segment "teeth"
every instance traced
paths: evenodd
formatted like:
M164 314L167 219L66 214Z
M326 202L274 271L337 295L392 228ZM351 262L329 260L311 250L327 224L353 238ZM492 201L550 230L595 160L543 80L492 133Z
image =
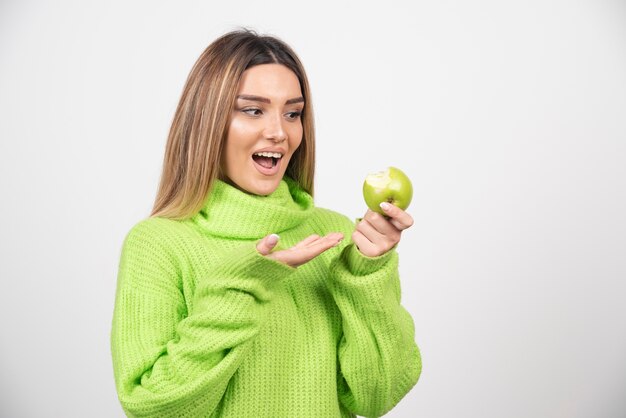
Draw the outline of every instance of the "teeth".
M258 152L256 153L253 154L255 155L267 157L280 158L282 157L282 154L281 153L263 152Z

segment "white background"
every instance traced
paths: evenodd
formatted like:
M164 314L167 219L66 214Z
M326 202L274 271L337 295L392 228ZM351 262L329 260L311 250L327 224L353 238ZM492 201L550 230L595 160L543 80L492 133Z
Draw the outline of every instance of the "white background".
M360 188L366 174L394 164L412 177L416 193L409 211L417 222L404 234L399 249L404 304L413 316L424 367L419 383L388 416L442 418L622 418L626 412L626 2L603 0L458 1L371 2L298 2L32 1L2 0L0 12L0 417L122 417L114 387L109 338L121 242L131 227L149 214L156 192L168 129L190 67L211 40L241 25L281 37L296 49L307 69L312 86L318 136L316 203L356 218L365 211Z

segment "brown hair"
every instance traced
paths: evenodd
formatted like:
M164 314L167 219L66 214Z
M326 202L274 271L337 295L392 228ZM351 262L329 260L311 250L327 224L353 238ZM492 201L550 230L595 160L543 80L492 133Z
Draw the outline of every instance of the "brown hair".
M305 105L302 114L303 136L301 144L292 156L285 174L294 179L304 190L313 195L315 144L313 116L309 86L305 71L295 52L281 40L272 36L261 36L248 29L241 29L224 34L208 46L195 63L186 81L168 136L160 182L151 217L163 217L180 220L189 218L200 210L215 179L220 177L220 163L240 80L245 70L256 65L276 63L286 66L295 73L299 80Z

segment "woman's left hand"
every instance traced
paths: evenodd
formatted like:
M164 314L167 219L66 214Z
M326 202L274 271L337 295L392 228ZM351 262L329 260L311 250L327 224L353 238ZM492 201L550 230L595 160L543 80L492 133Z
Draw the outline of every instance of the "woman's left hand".
M365 215L360 222L356 225L356 229L352 235L352 239L361 253L369 257L375 257L385 253L399 243L402 231L413 225L413 218L406 212L394 205L388 204L388 210L383 209L387 215L385 216L368 209Z

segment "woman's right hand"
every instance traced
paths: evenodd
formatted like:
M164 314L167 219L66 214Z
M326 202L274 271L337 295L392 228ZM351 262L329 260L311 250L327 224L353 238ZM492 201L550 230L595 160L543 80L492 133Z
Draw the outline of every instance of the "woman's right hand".
M278 244L278 236L275 234L268 235L261 240L257 246L257 249L260 254L288 265L295 268L311 260L323 252L339 244L343 238L343 234L338 232L328 234L322 238L316 234L309 236L289 249L272 252L272 249Z

